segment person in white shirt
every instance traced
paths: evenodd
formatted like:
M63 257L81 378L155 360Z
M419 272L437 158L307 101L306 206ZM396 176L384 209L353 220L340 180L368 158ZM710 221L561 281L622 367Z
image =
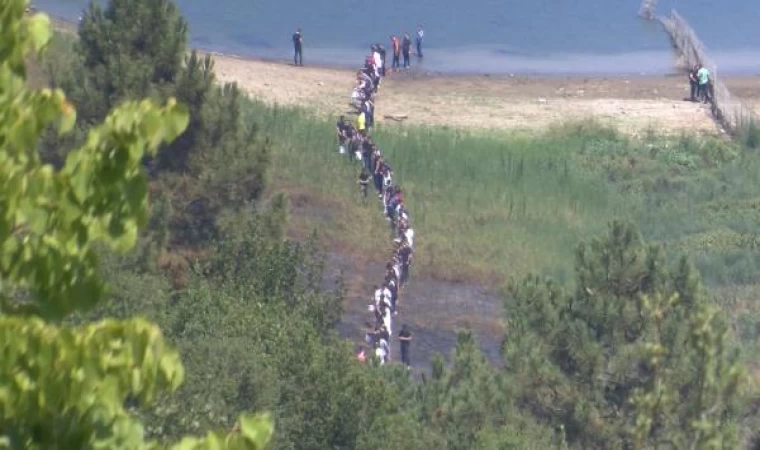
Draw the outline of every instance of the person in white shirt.
M423 57L422 48L423 41L424 37L424 31L422 27L422 25L419 25L417 30L416 39L416 48L418 57L421 58Z
M379 361L380 365L384 365L386 363L387 353L385 349L386 349L388 344L384 345L382 344L386 341L385 340L381 340L379 345L378 346L375 351L375 354Z
M383 303L383 292L381 288L375 284L374 289L374 305L376 309L379 309L381 304Z
M374 65L375 75L378 80L380 80L380 77L382 65L382 58L379 51L378 50L376 45L372 45L372 53L374 61Z
M380 346L383 350L385 357L385 362L389 362L391 357L390 345L388 341L384 339L380 341Z
M383 298L383 302L389 309L392 305L391 298L392 298L392 294L390 290L387 285L386 283L383 287L382 292Z
M384 307L382 311L383 324L388 333L389 336L393 335L392 334L392 314L390 308L391 307Z
M414 230L411 228L407 228L407 229L404 233L404 235L409 246L413 248L414 234Z

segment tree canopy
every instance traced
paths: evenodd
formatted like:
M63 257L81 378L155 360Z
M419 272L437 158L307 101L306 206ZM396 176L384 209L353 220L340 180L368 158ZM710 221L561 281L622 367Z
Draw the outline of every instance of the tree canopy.
M553 282L532 277L511 285L505 307L510 331L505 343L505 360L521 386L517 390L522 402L552 423L563 426L570 440L588 448L646 448L669 445L673 448L732 448L738 445L737 421L743 374L736 350L729 342L725 319L707 299L697 273L684 257L673 270L669 268L659 247L646 247L634 225L614 222L607 236L579 246L577 253L575 293L569 294Z
M405 368L358 363L350 345L335 332L347 294L343 284L325 285L325 259L317 236L301 240L287 238L289 200L283 195L266 196L270 150L287 145L270 139L272 132L257 125L256 111L235 85L217 86L212 59L187 50L187 25L172 0L117 0L87 9L66 64L55 65L54 90L29 90L24 83L24 55L45 49L49 34L44 17L23 19L23 1L0 5L0 54L3 62L0 83L0 203L1 358L0 363L0 444L15 448L161 448L210 448L357 449L731 448L738 445L745 382L724 316L711 303L688 259L671 264L662 249L645 243L634 226L615 222L607 234L577 247L575 283L568 287L535 275L512 283L505 294L503 366L489 365L472 333L462 330L448 361L436 356L429 372L411 375ZM200 439L184 437L229 428ZM270 416L248 416L246 411L270 411ZM41 135L45 145L35 153Z
M25 18L25 1L9 0L0 7L0 179L0 203L0 280L3 286L0 322L0 409L3 419L0 425L0 442L7 448L159 448L161 444L145 439L144 425L124 407L130 400L142 405L150 404L160 392L176 390L185 375L177 353L165 343L160 329L142 318L107 319L72 327L61 322L73 312L89 309L104 298L104 286L98 274L97 243L121 252L132 248L147 217L147 184L141 163L144 156L154 154L162 143L170 142L183 132L188 122L187 110L171 99L162 108L149 101L126 101L106 116L104 122L90 129L84 145L69 153L60 170L41 162L35 146L45 128L53 123L61 134L69 132L75 123L75 111L61 90L28 90L25 81L25 55L43 50L50 39L49 20L43 15ZM267 417L242 416L237 434L210 433L203 439L185 438L172 448L223 448L250 449L264 446L273 430Z

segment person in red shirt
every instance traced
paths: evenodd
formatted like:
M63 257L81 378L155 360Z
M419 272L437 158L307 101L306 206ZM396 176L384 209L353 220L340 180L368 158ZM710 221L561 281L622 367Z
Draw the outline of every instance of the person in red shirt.
M390 36L391 45L393 52L392 70L397 71L400 66L400 39L396 36Z

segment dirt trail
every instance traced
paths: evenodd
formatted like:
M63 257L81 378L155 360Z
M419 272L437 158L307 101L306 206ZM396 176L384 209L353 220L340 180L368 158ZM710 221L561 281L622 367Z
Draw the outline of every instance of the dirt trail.
M496 364L501 363L500 346L503 334L501 304L499 297L474 284L456 283L417 279L412 272L412 278L402 295L399 314L393 321L392 358L397 361L400 356L400 344L397 338L398 331L404 323L408 326L414 337L411 347L412 365L416 368L424 369L429 367L430 359L435 353L440 353L448 360L456 341L457 330L466 328L473 331L490 361ZM363 323L372 320L372 314L366 309L371 302L370 294L374 285L383 279L383 265L379 262L357 265L353 259L345 255L330 252L327 259L326 282L331 286L342 273L349 288L349 296L346 302L343 319L337 329L347 339L360 345L364 334Z

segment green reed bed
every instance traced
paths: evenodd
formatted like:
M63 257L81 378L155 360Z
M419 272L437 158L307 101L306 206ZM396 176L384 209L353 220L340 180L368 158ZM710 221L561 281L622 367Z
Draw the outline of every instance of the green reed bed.
M403 187L416 235L417 272L449 280L481 281L495 288L508 277L520 277L532 271L570 282L575 248L580 241L599 234L613 218L636 221L648 241L667 246L671 255L688 254L702 273L717 301L734 311L734 330L745 343L760 342L760 328L753 325L760 316L760 263L760 155L750 147L705 137L662 137L652 130L643 138L631 138L590 121L553 127L539 136L497 131L468 133L444 128L381 126L373 134L394 169L396 181ZM299 228L315 229L345 249L357 249L369 256L387 257L389 230L375 198L365 204L359 199L357 185L358 163L338 154L333 130L336 117L318 117L301 109L275 108L252 102L247 106L250 116L275 143L272 174L275 187L295 194L304 213L292 217ZM758 360L748 349L748 360Z
M554 127L539 135L499 132L465 132L443 128L380 126L373 134L394 169L397 182L403 187L417 236L418 268L446 279L500 280L534 271L563 277L571 270L574 249L578 242L601 231L615 218L635 220L648 240L658 242L691 255L705 272L706 279L719 283L755 279L747 275L755 266L757 245L749 244L760 231L760 158L753 150L713 138L661 137L654 131L636 140L590 121ZM356 181L359 165L337 154L333 130L336 117L317 117L301 109L268 107L254 102L249 107L251 116L277 143L273 156L274 172L279 185L307 192L315 203L338 210L337 216L303 222L351 246L370 252L388 245L386 224L374 209L380 207L374 199L366 206L359 200Z
M564 142L556 136L533 137L492 133L466 133L439 128L380 128L373 135L394 169L396 181L402 186L416 233L417 265L430 274L449 279L500 279L533 271L554 273L571 265L574 248L578 241L603 229L608 221L625 214L630 208L601 177L573 166L572 147L581 141ZM274 156L273 176L283 185L298 187L344 207L338 223L324 223L323 232L335 234L353 245L370 251L387 244L387 225L378 213L366 211L357 195L356 178L359 165L336 153L333 120L318 118L301 110L288 108L271 108L255 103L251 108L251 115L279 144ZM370 204L379 209L375 199Z

